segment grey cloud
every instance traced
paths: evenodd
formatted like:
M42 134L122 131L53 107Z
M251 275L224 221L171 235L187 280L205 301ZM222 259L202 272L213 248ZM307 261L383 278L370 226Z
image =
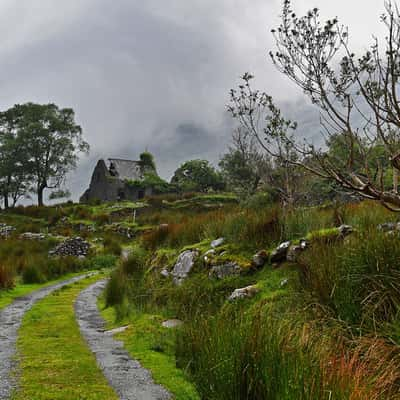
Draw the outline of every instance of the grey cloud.
M268 50L272 47L271 28L279 22L280 0L121 0L113 2L102 0L71 0L67 2L55 2L51 0L3 0L0 4L0 30L3 40L0 50L0 108L27 101L50 102L73 107L91 145L91 156L82 158L78 169L69 175L68 184L76 199L88 184L91 171L98 158L117 157L136 157L145 147L155 153L161 175L168 179L180 163L191 158L208 158L215 164L229 142L233 124L225 110L229 89L237 85L241 74L247 70L255 74L257 86L273 95L288 115L300 123L299 131L309 136L319 137L318 114L305 101L297 89L274 69L267 57ZM326 13L335 12L356 25L356 39L365 38L366 27L360 28L354 5L344 0L336 0L334 11L327 1ZM365 5L366 1L356 0L368 21L377 20L376 5ZM299 0L294 2L301 11L322 1ZM350 6L352 15L347 12Z

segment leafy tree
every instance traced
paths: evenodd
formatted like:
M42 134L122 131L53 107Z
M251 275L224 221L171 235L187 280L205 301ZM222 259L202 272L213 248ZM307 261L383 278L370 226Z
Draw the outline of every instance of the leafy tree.
M296 137L285 135L285 138L297 155L296 163L322 178L335 182L344 189L355 192L365 198L377 200L390 209L400 212L400 195L398 191L398 174L400 170L400 103L398 98L400 81L400 11L390 0L386 4L386 13L381 17L387 31L384 47L376 38L366 53L357 58L350 48L348 28L340 25L336 18L321 23L318 8L313 9L303 16L297 16L292 8L290 0L285 0L283 4L282 22L278 28L272 31L276 41L277 51L271 53L272 59L278 69L304 91L311 101L321 112L321 123L329 142L329 138L339 134L344 142L342 157L338 159L333 153L309 143L301 143ZM390 191L385 185L385 178L388 174L393 176L393 184ZM374 161L371 166L371 159L375 157Z
M180 190L185 192L196 191L205 192L209 190L220 190L224 188L224 184L222 178L208 161L204 160L191 160L182 164L175 172L171 180L171 184L175 185Z
M142 167L146 170L152 170L156 171L156 166L155 162L154 157L150 152L146 151L140 154L140 162Z
M260 147L253 136L249 132L239 128L232 134L232 145L228 148L228 152L222 157L219 163L220 170L230 189L237 192L245 197L253 195L256 191L261 181L268 173L271 168L271 164L267 157L260 151Z
M38 205L43 205L43 193L46 188L58 189L65 179L66 174L72 169L76 167L79 152L87 152L90 146L83 140L81 127L75 123L74 111L69 108L61 109L54 104L47 104L43 105L31 103L16 105L8 111L18 116L15 129L26 150L28 162L23 166L31 174L34 186L34 190L37 194Z
M3 197L5 209L9 207L9 199L11 198L13 207L20 197L27 194L31 178L31 174L28 165L29 159L26 147L26 143L22 140L20 132L18 128L21 115L14 111L14 108L0 113L0 190Z

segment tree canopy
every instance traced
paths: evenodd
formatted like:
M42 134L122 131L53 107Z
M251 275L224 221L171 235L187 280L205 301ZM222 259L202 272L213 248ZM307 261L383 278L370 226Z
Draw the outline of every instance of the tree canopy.
M195 191L205 192L209 190L221 190L224 186L224 184L221 176L209 162L205 160L190 160L182 164L175 172L171 180L171 184L175 185L178 190L186 192Z
M61 109L54 104L42 104L27 103L16 105L8 110L0 113L0 153L1 157L0 168L0 184L5 206L8 206L9 196L15 201L21 196L33 192L37 194L38 204L43 206L43 193L45 189L59 189L64 181L67 173L76 167L79 153L88 151L89 145L83 140L81 127L75 121L75 115L73 110L69 108Z

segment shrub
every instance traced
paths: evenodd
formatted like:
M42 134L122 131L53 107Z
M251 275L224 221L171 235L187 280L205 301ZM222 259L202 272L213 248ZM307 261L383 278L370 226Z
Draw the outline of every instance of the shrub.
M23 271L22 275L22 279L25 284L41 283L45 281L46 280L43 274L43 272L41 266L36 263L29 264Z
M107 253L117 256L120 256L121 254L122 249L121 245L118 240L112 237L113 236L109 236L104 239L104 252Z
M14 285L15 281L15 270L7 265L0 265L0 289L11 289Z
M109 307L118 305L122 305L126 299L127 294L128 284L125 276L120 269L116 269L118 270L113 271L107 284L105 291L105 303L106 307Z
M90 269L97 270L110 268L114 267L118 259L118 257L114 255L110 254L101 254L90 258L85 259L83 262L83 268L86 269Z

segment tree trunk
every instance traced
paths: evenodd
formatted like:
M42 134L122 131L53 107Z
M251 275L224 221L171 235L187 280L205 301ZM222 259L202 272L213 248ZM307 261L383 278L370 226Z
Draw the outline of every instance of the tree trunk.
M9 208L9 204L8 193L4 193L4 208L7 209Z
M399 170L398 172L397 168L393 168L393 191L396 195L398 193L399 179Z
M42 184L42 186L39 186L37 193L38 197L38 205L39 207L44 206L43 197L43 193L45 188Z

